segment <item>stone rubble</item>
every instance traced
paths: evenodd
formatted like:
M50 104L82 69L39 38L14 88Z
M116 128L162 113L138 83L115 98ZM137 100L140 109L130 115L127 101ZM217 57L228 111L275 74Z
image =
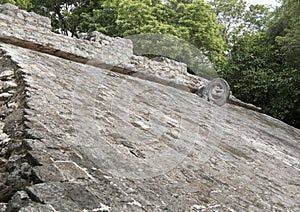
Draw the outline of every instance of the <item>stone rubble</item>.
M166 59L151 60L133 55L130 41L119 38L110 38L98 33L81 36L87 40L75 39L51 33L49 20L32 13L26 13L9 4L0 5L0 195L0 211L300 211L300 189L300 130L287 125L280 121L260 113L230 104L219 107L184 89L203 83L201 79L188 75L184 64ZM94 56L105 55L99 59ZM134 73L124 75L125 71Z

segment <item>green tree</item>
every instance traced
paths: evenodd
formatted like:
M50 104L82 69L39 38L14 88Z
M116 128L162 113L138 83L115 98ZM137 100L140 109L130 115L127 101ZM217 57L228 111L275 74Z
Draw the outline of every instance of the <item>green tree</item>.
M286 78L290 79L289 84L284 85L290 87L290 92L294 94L290 100L287 103L286 107L289 112L283 120L284 120L300 128L300 2L297 0L282 0L282 6L275 11L275 15L280 18L274 19L274 21L270 23L269 36L270 34L269 40L272 44L278 48L277 51L280 51L282 55L280 62L282 68L281 69L283 74L287 75ZM273 29L276 29L276 34ZM274 33L276 35L271 35Z
M80 32L85 32L97 30L111 36L126 36L143 33L155 33L168 35L177 37L185 40L196 46L199 50L215 64L219 65L224 62L224 58L222 54L224 48L224 44L220 35L219 27L210 5L201 0L187 1L158 1L142 0L138 1L134 0L115 0L111 1L106 0L102 1L97 1L97 5L91 1L87 2L85 6L75 8L69 16L69 23L71 23L70 31L75 35ZM185 55L193 55L187 48ZM181 54L182 52L178 47L176 53ZM173 59L180 58L177 54Z
M276 9L273 13L268 24L251 31L247 32L236 38L230 53L226 64L221 72L221 74L230 84L234 94L239 98L247 102L253 103L261 107L264 112L282 120L296 127L300 128L300 86L299 51L300 43L299 28L300 24L299 19L299 5L298 1L292 0L284 0L282 6Z
M226 44L228 45L232 43L234 35L239 34L242 29L243 18L245 14L246 8L246 1L244 0L227 0L223 1L215 0L211 0L210 2L217 17L218 21L222 28L222 36Z
M210 2L217 17L219 23L221 27L221 31L223 39L226 44L226 52L230 52L231 49L238 37L243 35L243 33L248 32L260 31L265 27L268 19L269 13L269 9L263 5L251 5L249 6L245 0L225 0L221 1L217 0L211 0Z
M184 27L189 31L189 37L186 39L202 51L212 61L218 66L222 65L224 58L222 54L224 49L224 43L221 38L220 29L216 20L216 18L211 8L211 6L203 1L193 1L193 3L183 4L185 3L179 3L176 8L176 15L177 28Z
M50 1L44 0L31 0L32 4L30 11L33 11L41 15L51 18L51 21L54 32L55 31L63 34L68 35L69 27L67 16L69 13L73 8L82 6L84 4L85 0L54 0Z
M271 23L269 34L273 33L275 34L275 42L279 45L285 56L286 65L290 67L295 69L300 70L300 2L296 0L284 0L282 7L277 9L276 13L279 18ZM279 30L274 33L274 29Z
M21 9L28 10L30 8L31 8L32 5L30 0L0 0L0 4L8 3L13 4L17 6Z

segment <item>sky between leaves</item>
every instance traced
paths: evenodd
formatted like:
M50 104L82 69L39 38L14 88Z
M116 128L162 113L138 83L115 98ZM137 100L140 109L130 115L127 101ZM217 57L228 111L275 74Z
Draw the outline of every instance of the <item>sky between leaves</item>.
M278 6L280 6L280 2L279 4L276 0L245 0L250 4L259 4L272 5L273 7Z

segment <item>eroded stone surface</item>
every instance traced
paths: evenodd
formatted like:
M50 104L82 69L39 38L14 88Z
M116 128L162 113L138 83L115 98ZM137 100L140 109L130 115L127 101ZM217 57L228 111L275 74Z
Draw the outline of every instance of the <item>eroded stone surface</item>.
M10 54L19 67L18 71L30 85L27 89L27 103L29 111L26 115L27 134L38 139L25 141L31 147L29 152L41 165L33 167L36 173L43 173L43 183L27 187L26 191L34 201L50 205L56 210L91 210L107 206L113 211L120 210L168 210L172 211L205 209L210 210L273 210L298 209L299 201L299 131L277 120L265 115L234 106L217 107L194 94L166 86L136 78L117 74L99 68L67 61L47 55L3 44L2 48ZM33 58L39 62L32 65Z
M33 211L212 211L298 211L300 203L299 187L300 165L300 131L266 115L228 104L220 108L190 92L140 77L131 76L112 72L108 69L63 58L16 46L11 44L0 43L0 92L3 96L0 114L0 202L0 211L10 210ZM139 60L134 68L139 68L141 72L153 73L159 77L185 76L184 65L175 63L174 67L168 62L151 62L132 55L132 59ZM170 66L169 73L156 73L157 68ZM64 52L73 53L80 50L62 47ZM186 83L197 83L186 79ZM70 38L61 38L76 42ZM51 42L58 38L53 36ZM105 42L99 45L110 45Z

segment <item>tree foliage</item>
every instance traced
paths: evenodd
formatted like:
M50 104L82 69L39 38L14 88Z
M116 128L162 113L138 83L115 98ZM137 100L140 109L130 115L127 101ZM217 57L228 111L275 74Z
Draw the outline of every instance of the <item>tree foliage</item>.
M224 44L220 35L219 26L209 4L205 3L203 0L185 1L158 1L142 0L138 1L134 0L104 0L102 1L97 1L97 5L92 1L88 1L85 6L73 10L69 17L70 27L70 31L75 35L79 32L84 32L96 30L111 36L120 36L122 37L136 34L147 33L151 33L166 34L178 37L187 41L199 48L206 56L216 64L222 64L224 57L222 54L224 48Z
M226 0L222 1L216 0L211 0L210 2L217 17L217 19L221 27L221 31L222 37L226 45L226 53L230 52L232 47L239 36L241 36L246 32L254 32L263 30L265 26L268 19L269 13L268 8L263 5L247 5L246 0Z
M263 112L267 113L299 128L300 124L300 69L299 67L300 63L299 59L300 43L299 29L300 25L299 16L299 1L295 0L284 0L282 6L278 8L273 12L269 22L259 30L252 30L236 38L226 64L220 74L230 83L234 93L238 98L262 107Z
M214 70L211 62L207 62L211 60L216 67L224 64L224 57L222 53L224 49L224 43L221 37L218 23L210 5L201 0L185 1L176 0L166 1L158 0L154 1L148 0L99 0L97 1L87 1L80 7L76 7L68 15L69 31L75 36L81 32L90 32L96 30L108 35L124 37L137 34L156 33L170 36L169 40L172 40L174 36L190 43L198 48L199 57L203 58L207 58L205 66L199 66L199 62L194 58L194 51L183 45L177 47L174 45L169 51L173 51L172 58L179 61L183 53L185 58L189 57L189 67L200 75L205 71Z
M28 10L32 7L32 4L30 0L0 0L0 4L8 3L13 4L17 6L21 9Z

